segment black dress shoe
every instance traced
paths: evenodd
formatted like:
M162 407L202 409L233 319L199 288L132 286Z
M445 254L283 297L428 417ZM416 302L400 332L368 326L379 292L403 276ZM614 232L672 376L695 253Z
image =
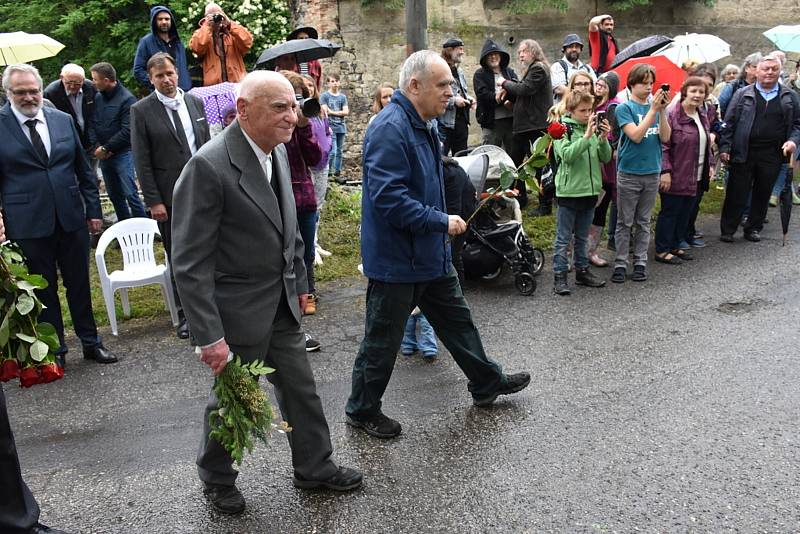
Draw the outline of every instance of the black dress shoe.
M749 241L754 242L760 242L761 238L759 232L755 230L754 230L744 234L744 238Z
M205 496L214 508L222 513L229 514L237 514L244 511L246 504L244 498L236 486L228 486L204 483L205 487L203 492Z
M40 523L35 524L28 532L28 534L67 534L65 531L54 529L46 526Z
M720 241L728 243L733 243L734 239L733 235L729 234L721 234L720 237Z
M189 327L188 323L185 318L181 318L179 324L176 328L176 334L179 339L188 339L190 334L189 331Z
M94 360L98 363L107 364L114 363L118 361L117 357L101 344L91 347L84 347L83 352L84 359Z
M307 480L297 475L294 476L293 482L294 486L303 489L325 488L337 491L349 491L357 488L362 484L363 474L357 470L345 467L339 467L336 473L327 479L323 480Z

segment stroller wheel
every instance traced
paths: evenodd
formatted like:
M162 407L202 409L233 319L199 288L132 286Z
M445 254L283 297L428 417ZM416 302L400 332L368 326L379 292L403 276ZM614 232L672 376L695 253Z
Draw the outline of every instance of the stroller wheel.
M533 260L531 265L532 273L536 275L540 273L544 269L545 258L544 254L542 250L538 248L534 248L532 256Z
M515 275L515 286L519 293L525 296L533 294L536 288L536 281L532 274L524 272Z
M502 262L498 267L496 271L483 275L480 278L483 280L489 281L497 279L500 275L502 271Z

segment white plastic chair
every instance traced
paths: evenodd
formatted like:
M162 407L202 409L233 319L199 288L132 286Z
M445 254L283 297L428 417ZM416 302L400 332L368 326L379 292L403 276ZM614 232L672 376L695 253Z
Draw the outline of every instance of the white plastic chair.
M152 284L160 284L174 326L179 325L178 316L168 264L156 264L154 250L154 238L156 234L160 235L156 221L148 218L130 218L114 224L101 235L96 248L95 258L100 278L104 299L113 335L118 335L117 323L115 311L114 292L119 290L123 311L126 317L130 317L130 306L127 289ZM104 257L106 249L115 238L118 242L123 256L123 269L108 273Z

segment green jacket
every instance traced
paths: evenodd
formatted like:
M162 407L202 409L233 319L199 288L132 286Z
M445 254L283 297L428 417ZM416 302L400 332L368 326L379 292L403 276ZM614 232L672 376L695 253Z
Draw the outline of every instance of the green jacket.
M566 134L560 139L554 141L555 154L559 164L555 180L557 197L585 197L598 195L602 187L602 180L600 164L610 161L612 156L612 149L606 137L601 140L597 135L593 135L589 140L584 137L586 126L578 123L568 116L561 121L571 127L571 135Z

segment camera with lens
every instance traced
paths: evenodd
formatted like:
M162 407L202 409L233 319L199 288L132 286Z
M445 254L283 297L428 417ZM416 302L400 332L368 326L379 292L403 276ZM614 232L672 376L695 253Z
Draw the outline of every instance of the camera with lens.
M305 98L301 95L299 93L296 97L297 103L301 110L303 115L307 118L311 118L319 116L321 111L321 107L318 98Z
M212 19L213 23L218 24L222 23L224 19L224 15L220 13L216 13L212 15Z

